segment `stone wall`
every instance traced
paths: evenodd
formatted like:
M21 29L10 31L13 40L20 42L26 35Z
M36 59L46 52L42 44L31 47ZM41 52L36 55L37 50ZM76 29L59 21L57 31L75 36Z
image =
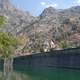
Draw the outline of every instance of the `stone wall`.
M27 68L25 67L39 68L55 68L53 67L58 68L71 68L80 69L80 49L78 48L74 48L76 49L67 49L59 51L53 51L45 53L36 54L28 56L21 57L17 58L14 59L14 68L16 64L18 67L22 67Z

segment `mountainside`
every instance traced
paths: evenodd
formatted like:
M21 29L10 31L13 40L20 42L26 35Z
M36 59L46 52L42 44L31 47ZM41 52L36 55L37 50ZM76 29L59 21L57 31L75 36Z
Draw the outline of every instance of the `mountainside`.
M26 12L21 11L15 8L15 6L13 6L10 2L10 0L0 0L0 15L4 15L6 17L8 21L8 26L7 24L8 27L6 29L7 31L15 35L24 27L25 27L35 20L35 18L31 15L30 14L30 13L26 11Z
M27 11L25 12L22 11L17 9L17 8L10 3L10 0L0 0L0 15L2 15L6 17L8 21L7 27L1 31L4 31L9 32L11 34L15 36L19 36L23 42L23 50L26 50L34 52L39 52L45 50L45 51L49 51L51 49L59 49L73 47L79 47L80 45L80 35L79 37L80 31L80 6L76 6L68 9L63 10L59 10L52 7L51 7L44 9L44 11L39 15L41 16L35 17L33 16L28 12Z

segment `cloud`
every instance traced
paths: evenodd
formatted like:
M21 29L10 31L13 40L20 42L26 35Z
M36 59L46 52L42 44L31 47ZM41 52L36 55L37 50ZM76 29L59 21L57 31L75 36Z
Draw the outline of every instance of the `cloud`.
M57 7L59 5L55 4L48 4L50 5L46 5L46 7Z
M77 3L80 4L80 0L78 0Z
M41 6L42 4L43 6L47 4L45 2L41 2Z
M46 8L49 7L57 7L59 5L57 4L52 3L54 4L52 4L44 2L41 2L42 7Z
M80 5L80 0L76 0L72 3Z

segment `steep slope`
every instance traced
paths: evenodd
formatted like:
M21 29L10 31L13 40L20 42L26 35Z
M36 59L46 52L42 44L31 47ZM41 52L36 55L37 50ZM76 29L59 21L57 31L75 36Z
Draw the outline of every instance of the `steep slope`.
M39 20L29 26L32 26L33 29L31 29L27 32L29 32L29 36L32 38L34 45L34 47L32 48L36 47L36 48L39 47L39 46L44 48L46 45L48 49L50 49L52 44L51 42L52 40L54 44L53 47L54 45L57 47L54 47L55 49L60 48L76 47L79 47L80 45L76 45L79 44L80 44L78 37L77 36L75 43L73 38L72 36L76 37L73 35L78 34L80 33L80 6L75 6L77 7L68 8L70 9L60 10L55 9L52 7L46 8L41 14L38 18ZM26 29L25 30L27 33ZM78 42L77 40L78 38ZM62 42L63 40L63 44ZM35 45L37 45L37 47L36 46Z
M29 51L35 52L39 52L45 50L45 51L47 50L48 51L53 48L54 49L58 49L70 47L76 47L80 46L76 44L80 44L79 39L80 41L79 37L80 31L80 6L73 7L68 9L63 10L59 10L52 7L47 8L42 12L40 16L36 17L32 16L28 11L24 12L20 10L18 10L15 6L11 4L10 0L0 0L0 15L2 15L6 17L8 21L7 27L2 30L3 31L5 31L15 36L20 36L20 38L20 39L23 38L22 40L23 42L24 43L22 48ZM19 35L23 35L21 36ZM78 37L75 37L76 36Z
M17 31L18 32L24 27L28 27L26 26L28 25L36 19L34 17L30 15L30 13L26 11L26 12L21 11L15 8L15 6L13 6L10 2L10 0L0 0L0 15L2 15L6 17L8 21L8 24L5 30L6 31L12 33L13 35L17 35ZM20 34L18 34L18 35L19 35Z

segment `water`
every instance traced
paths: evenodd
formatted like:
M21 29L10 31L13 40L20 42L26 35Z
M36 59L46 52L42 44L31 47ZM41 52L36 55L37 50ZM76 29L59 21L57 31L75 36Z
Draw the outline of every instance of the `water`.
M66 69L58 69L60 68L50 69L51 68L47 69L35 69L31 68L21 69L20 67L16 70L14 70L12 79L10 80L80 80L80 70ZM0 78L0 79L1 80L3 79ZM0 75L1 76L1 72Z
M17 72L16 70L17 74L21 74L18 76L21 76L21 78L24 78L20 80L80 80L80 70L76 70L66 69L55 69L57 68L53 69L48 68L50 69L40 69L26 68L28 69L24 70L19 71L19 69ZM19 80L19 79L18 78L18 80Z
M14 74L11 80L80 80L80 70L72 69L68 69L64 68L66 69L60 68L43 68L39 69L41 68L26 67L22 65L16 65L14 68ZM1 73L0 72L0 77L1 77ZM3 79L0 78L0 79L1 80Z

